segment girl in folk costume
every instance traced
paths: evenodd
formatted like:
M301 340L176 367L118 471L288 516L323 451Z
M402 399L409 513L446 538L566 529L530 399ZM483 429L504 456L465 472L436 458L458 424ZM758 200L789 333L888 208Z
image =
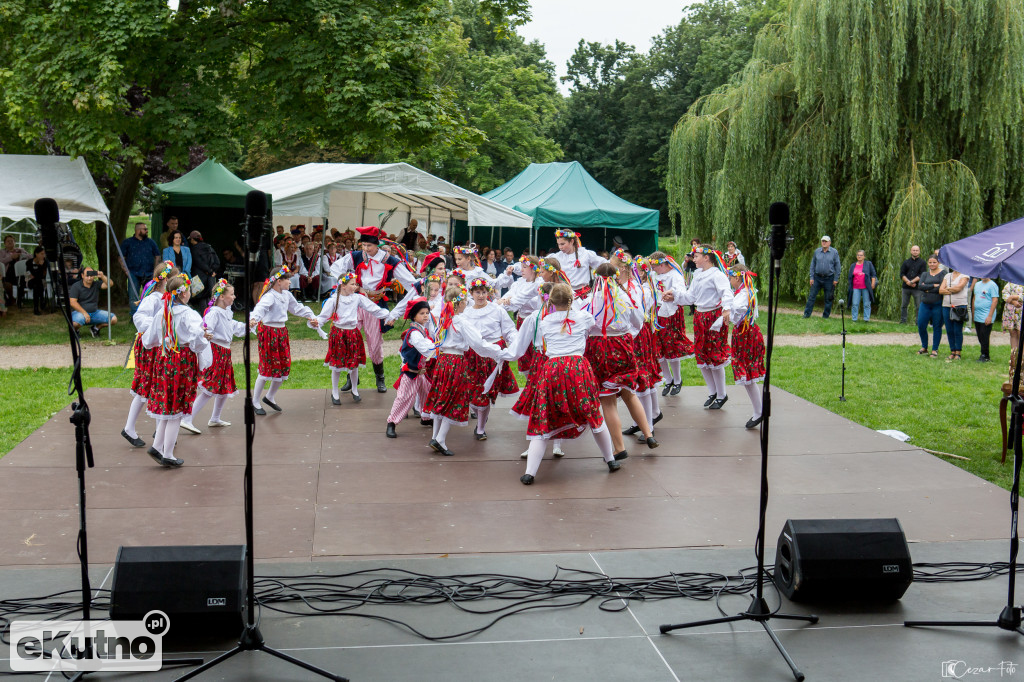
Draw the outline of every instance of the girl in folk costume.
M531 378L536 378L535 397L520 415L528 418L527 438L529 443L526 471L520 480L525 486L533 483L545 450L546 441L557 436L561 438L576 438L589 426L610 473L621 467L614 457L611 437L602 416L596 377L584 354L590 328L595 324L594 318L584 310L571 310L572 290L567 284L553 285L549 299L551 310L538 322L538 315L531 316L523 325L513 346L505 351L504 357L513 359L521 356L533 341L535 332L543 338L547 359Z
M756 275L741 264L734 264L728 272L734 292L730 315L733 328L731 349L732 353L732 365L735 383L744 386L753 407L753 415L746 423L746 428L753 429L762 422L762 407L761 392L756 383L762 381L766 372L764 364L765 348L763 336L756 322L758 316L757 291L752 280Z
M235 299L234 288L224 279L220 279L214 287L206 310L203 317L203 326L211 335L212 364L202 374L198 383L198 391L190 413L183 418L181 428L196 434L202 433L194 424L194 417L212 397L214 401L213 412L207 426L214 427L230 426L230 423L221 419L222 411L227 399L237 394L231 358L231 342L234 337L241 337L245 335L245 324L232 318L231 307Z
M406 319L411 320L410 328L405 331L402 337L401 356L403 361L399 378L395 384L397 395L388 418L386 433L387 438L397 438L397 433L395 428L405 417L410 407L417 403L424 405L431 385L426 373L427 363L436 353L433 337L428 329L431 316L429 303L425 298L419 297L410 301L406 309Z
M694 356L694 347L686 332L684 311L679 301L687 287L682 271L674 259L662 252L656 251L649 257L649 262L655 274L651 275L658 313L654 318L655 336L657 340L662 371L668 380L661 395L678 395L681 389L681 360Z
M644 318L634 339L634 347L637 366L637 388L636 393L653 435L654 425L663 418L658 402L657 385L662 381L661 372L651 318L655 314L653 293L648 282L644 281L641 274L646 263L639 258L634 260L623 249L618 249L608 263L617 269L617 282L629 299L630 304L640 309ZM636 420L633 425L622 432L623 435L639 434L637 441L646 443L646 438Z
M505 308L516 313L516 330L520 328L526 318L538 311L542 302L541 296L538 290L537 271L540 261L535 256L522 256L518 263L520 278L514 281L504 297L497 303ZM535 348L532 343L518 362L518 368L525 376L529 377L535 356ZM517 266L509 266L507 274Z
M702 245L693 250L693 259L697 268L688 288L675 302L681 305L696 305L696 312L694 320L695 348L697 364L705 380L710 395L703 407L718 410L728 399L726 391L725 366L730 363L730 349L728 345L728 321L733 298L733 291L721 260L721 255L710 246Z
M407 317L406 312L411 302L419 298L425 298L432 312L436 309L438 314L443 306L443 291L446 278L446 272L443 258L440 254L432 253L425 257L420 272L423 277L415 282L414 287L410 289L402 300L397 303L388 316L387 323L391 324L396 320L403 317Z
M142 340L143 334L149 327L155 317L163 311L163 296L168 278L176 277L179 273L172 261L165 261L156 267L152 280L146 284L140 293L140 303L132 319L138 331L134 344L133 353L135 364L133 379L130 390L133 397L126 423L121 434L133 447L144 447L145 443L137 434L137 420L142 408L146 406L159 349L144 347Z
M434 346L438 353L430 388L422 412L424 418L433 419L433 437L428 446L443 455L448 456L455 454L447 447L446 438L452 424L464 426L468 423L470 402L474 394L474 386L470 379L464 352L472 348L478 355L492 358L496 360L502 356L502 349L483 340L479 333L463 315L469 296L468 290L462 286L449 286L445 294L445 306L438 323L438 331Z
M616 281L617 269L608 262L597 267L594 287L589 303L582 309L594 316L596 323L590 330L585 353L597 380L598 393L617 459L627 458L616 400L621 397L631 415L639 426L649 448L658 447L642 405L636 395L639 374L634 338L645 323L643 309L632 304L625 292Z
M388 318L388 311L372 302L365 296L358 294L355 273L348 272L341 275L336 291L326 300L317 318L321 329L330 322L329 346L324 363L331 371L332 405L341 405L339 383L342 371L348 372L353 402L362 402L358 390L358 371L367 362L363 338L358 329L358 320L360 312L381 320Z
M585 299L589 293L593 282L592 271L607 261L595 253L583 247L580 235L572 230L558 229L555 233L558 250L551 254L565 273L577 299Z
M490 281L492 278L483 270L478 248L474 242L464 246L455 246L452 252L456 269L460 270L465 273L464 277L468 280L477 277L482 277Z
M513 395L520 390L508 363L500 362L501 366L493 359L483 357L471 349L465 353L466 364L475 393L471 401L471 409L477 414L477 423L474 435L478 441L487 439L485 428L491 407L499 395ZM501 348L514 341L516 328L506 311L490 300L491 290L490 281L482 277L476 277L470 280L468 287L473 300L473 306L467 308L462 316L473 326L483 339ZM497 370L490 389L484 390L488 379Z
M257 304L250 315L250 326L256 328L259 350L258 374L252 396L252 402L256 415L265 415L266 411L259 404L265 384L269 381L271 385L263 402L274 410L281 413L282 409L276 402L276 394L283 382L289 377L291 361L289 338L286 324L289 313L306 318L310 327L319 329L319 321L311 309L299 303L289 289L290 270L282 267L275 272L265 281L263 291Z
M400 283L407 291L413 288L417 278L400 257L389 254L380 248L381 232L376 226L357 227L361 249L345 255L332 266L331 274L337 278L346 272L354 272L359 291L380 307L386 307L390 292L393 297L394 281ZM382 341L383 327L381 321L361 308L358 317L359 325L365 335L369 356L373 365L377 392L386 393L384 373ZM343 392L351 390L351 380L339 389Z
M159 349L155 362L156 366L147 404L147 414L157 421L156 435L148 453L155 461L165 467L179 467L185 462L173 456L181 418L190 411L195 398L199 371L211 366L212 358L209 341L213 334L203 328L202 318L188 306L191 281L187 275L182 274L168 280L162 299L163 304L161 312L143 335L144 347Z

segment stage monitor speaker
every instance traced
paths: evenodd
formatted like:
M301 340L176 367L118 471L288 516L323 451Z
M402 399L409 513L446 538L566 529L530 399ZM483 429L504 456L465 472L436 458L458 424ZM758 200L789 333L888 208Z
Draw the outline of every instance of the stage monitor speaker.
M246 582L245 563L246 549L244 545L209 545L205 546L181 546L119 547L113 575L110 615L112 619L140 619L153 609L167 613L170 623L169 638L200 636L237 636L244 625Z
M778 539L773 581L786 597L794 601L814 601L855 599L881 601L899 600L913 581L913 570L909 550L902 527L897 518L879 519L788 519Z

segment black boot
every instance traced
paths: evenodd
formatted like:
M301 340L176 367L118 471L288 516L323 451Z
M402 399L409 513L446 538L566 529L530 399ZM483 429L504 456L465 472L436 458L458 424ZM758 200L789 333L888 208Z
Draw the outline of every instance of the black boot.
M346 392L351 391L352 387L351 379L351 375L350 373L346 375L346 380L344 384L340 389L340 392Z
M376 388L378 393L385 393L386 391L384 372L384 367L383 363L373 363L373 368L376 380Z
M388 422L386 429L386 437L391 438L397 438L397 435L394 423Z

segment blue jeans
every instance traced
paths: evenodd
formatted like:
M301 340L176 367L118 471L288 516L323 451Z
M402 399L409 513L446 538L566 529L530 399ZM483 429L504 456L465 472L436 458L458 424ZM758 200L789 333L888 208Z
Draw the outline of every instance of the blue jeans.
M918 311L917 322L922 348L928 348L928 338L927 334L929 322L932 326L933 332L932 348L933 352L937 350L941 341L944 321L941 302L937 303L930 303L922 302L918 307Z
M863 321L869 321L871 312L871 304L870 295L868 289L858 289L854 288L852 295L851 320L857 321L860 304L863 303L864 312Z
M109 324L110 318L106 310L96 310L98 311L89 312L90 320L89 325L98 325ZM87 324L84 315L74 310L72 312L72 320L75 325L82 326Z
M819 291L824 289L824 303L823 318L829 318L833 301L833 297L834 285L830 275L820 276L815 274L804 312L804 317L809 317L812 311Z
M947 338L951 351L961 351L963 340L963 321L955 321L950 319L951 307L943 307L942 310L943 321L945 325L947 333Z

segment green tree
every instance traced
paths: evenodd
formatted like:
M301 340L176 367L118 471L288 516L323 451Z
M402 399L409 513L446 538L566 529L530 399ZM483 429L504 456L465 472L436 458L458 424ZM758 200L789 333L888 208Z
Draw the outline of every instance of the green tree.
M911 243L928 250L1022 214L1024 193L1017 169L1022 161L1022 141L1018 128L1024 101L1024 6L1013 0L974 1L886 0L858 3L794 0L786 24L767 26L759 36L753 57L731 84L698 101L679 121L672 134L669 179L672 212L684 234L716 239L733 238L749 253L756 252L755 269L766 266L765 248L759 246L770 202L785 199L791 206L791 232L795 235L793 265L784 270L783 292L805 294L809 258L820 234L830 234L849 268L857 249L865 249L879 270L881 312L893 314L899 301L899 267Z

